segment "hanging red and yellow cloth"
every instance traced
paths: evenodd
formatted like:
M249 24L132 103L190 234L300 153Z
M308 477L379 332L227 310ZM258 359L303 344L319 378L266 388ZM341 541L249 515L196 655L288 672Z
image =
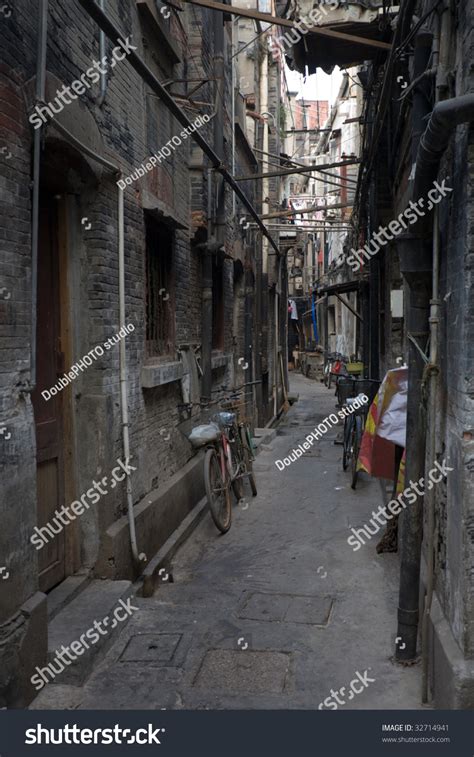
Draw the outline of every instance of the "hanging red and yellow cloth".
M361 444L358 461L358 469L366 472L371 476L395 481L395 445L405 447L406 441L406 411L407 405L408 367L401 367L387 372L376 396L370 407ZM405 453L400 466L397 487L400 486L400 473L404 478L405 458Z

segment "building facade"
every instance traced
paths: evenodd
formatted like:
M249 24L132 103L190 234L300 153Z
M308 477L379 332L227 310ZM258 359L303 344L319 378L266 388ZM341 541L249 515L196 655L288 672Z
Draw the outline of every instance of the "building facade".
M271 183L264 198L259 180L240 181L238 196L229 175L244 177L266 169L261 150L279 151L279 125L270 132L261 110L279 117L279 70L257 40L249 69L255 85L246 93L236 54L244 38L232 16L178 2L171 8L159 2L107 2L96 18L89 2L39 2L17 1L0 29L1 214L1 421L6 430L0 444L1 478L2 557L11 577L0 589L0 706L22 706L32 698L31 671L46 658L48 627L47 594L72 576L133 580L204 494L201 456L196 456L187 438L192 426L207 421L225 393L243 384L247 417L254 426L267 424L282 406L285 379L278 356L286 335L286 277L281 272L277 233L270 243L248 209L261 214L269 203L279 202L279 181ZM269 313L266 332L256 327L262 312Z

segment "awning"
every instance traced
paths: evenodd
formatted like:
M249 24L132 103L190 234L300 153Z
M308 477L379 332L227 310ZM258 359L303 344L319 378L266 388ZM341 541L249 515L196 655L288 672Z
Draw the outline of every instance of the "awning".
M331 285L323 287L316 287L314 291L320 295L325 294L331 295L332 294L337 294L358 291L367 286L368 282L361 280L352 280Z

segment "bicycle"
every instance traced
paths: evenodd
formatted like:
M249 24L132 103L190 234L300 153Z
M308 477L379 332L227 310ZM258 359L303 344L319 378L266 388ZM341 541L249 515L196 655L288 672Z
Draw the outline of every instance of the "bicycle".
M195 448L206 447L204 459L204 480L207 499L213 521L221 533L225 533L230 529L232 516L230 492L231 486L238 500L243 497L243 485L242 480L246 475L249 479L253 495L256 496L257 490L252 464L254 459L252 443L248 424L237 422L235 413L223 411L212 415L210 423L195 427L188 438ZM231 449L234 448L234 456Z
M334 375L336 378L336 382L339 375L347 375L346 363L350 360L339 353L329 353L327 361L324 370L324 382L329 389L331 388L332 378Z
M344 471L348 469L349 460L351 460L351 488L355 490L358 478L358 472L357 465L364 427L370 406L381 384L378 380L366 379L348 379L346 383L339 385L340 393L346 393L350 387L353 396L346 396L341 402L341 407L351 410L351 414L345 417L343 435L343 443L342 466ZM358 407L353 408L355 402L365 395L369 397L368 402L364 402ZM349 385L352 380L352 387Z

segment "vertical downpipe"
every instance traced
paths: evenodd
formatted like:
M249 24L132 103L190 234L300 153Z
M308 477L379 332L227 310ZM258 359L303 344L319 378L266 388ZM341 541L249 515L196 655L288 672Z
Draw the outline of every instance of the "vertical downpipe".
M103 72L101 67L100 72L100 92L97 104L100 108L105 100L107 89L107 71ZM101 64L103 59L106 55L106 41L105 32L100 28L99 37L99 55ZM99 0L99 6L103 12L105 8L105 0Z
M422 266L403 274L408 285L407 332L419 344L419 349L410 341L408 345L408 368L407 431L405 480L418 482L424 474L426 441L426 430L420 415L424 362L419 350L424 350L427 344L430 295L431 283L429 274ZM403 643L396 646L395 656L398 661L411 661L416 660L419 617L420 568L423 527L423 498L420 494L414 503L404 511L401 517L402 534L397 637L401 637ZM412 116L412 159L415 164L419 141L425 127L425 118L431 110L431 104L424 90L424 86L421 81L414 89ZM431 50L432 35L422 28L415 39L414 66L414 79L419 76L427 69ZM405 243L400 237L400 243L408 245L412 259L416 261L423 261L425 249L423 240L413 235L406 235ZM421 198L414 197L415 202Z
M212 278L212 254L208 247L204 245L202 255L202 280L201 284L202 290L202 335L201 339L202 371L201 394L202 399L205 403L211 401L212 389ZM213 226L212 209L212 169L208 169L207 179L208 203L207 213L208 241L211 236Z
M31 242L31 339L30 362L30 392L36 388L36 355L37 333L37 302L38 268L39 213L39 192L41 148L41 128L34 130L33 157L32 221ZM44 102L45 96L47 37L48 7L48 0L40 0L39 19L38 43L36 76L36 104Z
M130 460L130 453L127 380L126 371L126 339L121 339L119 345L119 367L120 383L123 448L126 466ZM122 189L118 188L118 240L119 274L119 329L125 328L125 270L124 237L124 194ZM133 498L131 480L131 475L126 475L126 486L130 542L134 562L137 567L141 560L146 560L144 553L138 554L133 504Z

